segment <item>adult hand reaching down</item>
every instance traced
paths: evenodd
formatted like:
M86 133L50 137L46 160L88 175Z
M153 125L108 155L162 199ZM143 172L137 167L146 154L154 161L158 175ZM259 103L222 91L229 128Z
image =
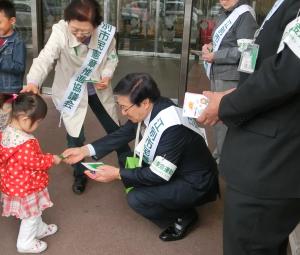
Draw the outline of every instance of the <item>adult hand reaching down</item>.
M39 94L39 88L36 84L30 83L28 83L21 91L21 93L31 92L35 94Z

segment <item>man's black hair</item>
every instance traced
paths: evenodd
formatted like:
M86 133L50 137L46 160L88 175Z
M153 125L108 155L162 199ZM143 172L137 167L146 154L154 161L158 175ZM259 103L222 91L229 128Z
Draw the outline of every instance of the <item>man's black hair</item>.
M0 0L0 11L3 11L6 17L10 19L11 18L16 17L16 12L14 4L11 1L7 0Z
M146 73L130 73L120 80L116 87L115 87L113 91L115 95L120 95L129 96L130 101L138 106L139 106L142 101L146 99L148 99L153 103L158 100L160 96L160 92L158 88L156 83L150 75Z

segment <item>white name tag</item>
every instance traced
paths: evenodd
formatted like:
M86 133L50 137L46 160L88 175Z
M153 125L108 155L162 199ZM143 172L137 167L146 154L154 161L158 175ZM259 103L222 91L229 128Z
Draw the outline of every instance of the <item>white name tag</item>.
M150 166L150 170L154 173L162 178L167 181L169 181L172 176L177 168L178 167L166 159L160 156L156 156L155 160L154 160Z
M246 49L243 50L241 54L240 63L239 61L238 71L248 73L253 73L255 69L257 59L259 50L259 45L257 44L249 44Z

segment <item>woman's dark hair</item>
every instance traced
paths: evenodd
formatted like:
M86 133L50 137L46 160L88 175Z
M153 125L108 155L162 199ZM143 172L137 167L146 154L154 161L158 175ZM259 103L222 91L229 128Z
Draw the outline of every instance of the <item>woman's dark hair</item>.
M65 8L64 13L64 20L68 22L72 20L85 21L89 22L95 27L96 27L101 24L102 20L103 20L101 14L100 16L101 9L99 3L95 0L74 0Z
M160 96L160 92L158 88L156 83L150 75L146 73L130 73L120 80L118 84L116 86L113 91L115 95L118 95L129 96L131 102L136 105L139 106L142 101L146 99L148 99L152 102L154 102L158 100Z
M31 125L36 121L42 119L44 119L47 113L47 105L46 103L40 95L34 94L31 92L27 92L29 93L22 93L18 95L16 99L13 100L12 107L12 118L16 118L22 114L24 114L31 119Z
M6 0L1 0L0 3L0 11L3 11L6 17L10 19L11 18L16 17L16 12L14 4L13 5L12 1Z
M11 94L0 93L0 108L2 108L5 102L13 97L13 95Z

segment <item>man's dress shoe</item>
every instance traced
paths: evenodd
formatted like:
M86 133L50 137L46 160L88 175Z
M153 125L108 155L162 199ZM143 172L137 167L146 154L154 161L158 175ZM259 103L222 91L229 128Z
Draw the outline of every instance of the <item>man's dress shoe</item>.
M86 185L87 181L87 177L83 176L84 177L75 177L74 184L73 182L72 189L75 194L82 194L84 192Z
M188 231L192 226L196 224L198 217L196 213L192 218L188 219L186 219L178 218L175 223L174 223L163 231L159 236L159 238L163 241L174 241L182 239L185 237Z

